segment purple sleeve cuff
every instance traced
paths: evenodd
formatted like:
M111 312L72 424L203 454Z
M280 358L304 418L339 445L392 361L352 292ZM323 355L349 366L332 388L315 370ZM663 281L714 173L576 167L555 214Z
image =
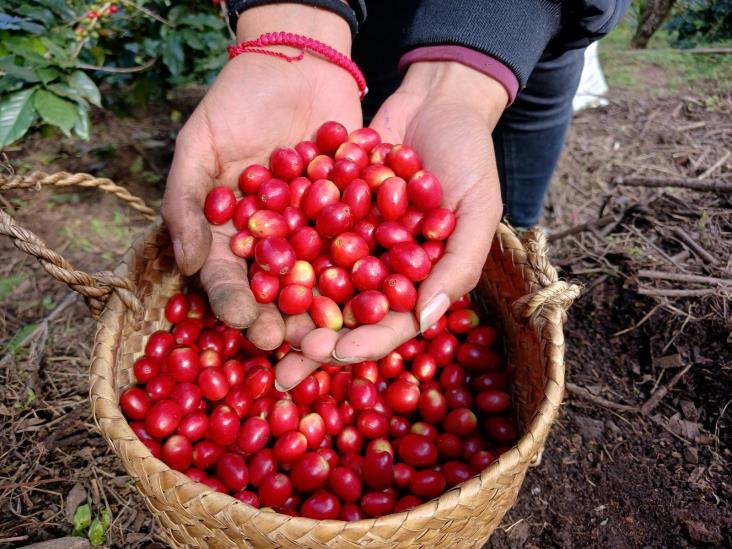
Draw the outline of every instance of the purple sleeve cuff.
M443 45L420 47L412 50L403 55L399 62L399 70L405 71L412 63L420 61L455 61L474 69L498 81L507 91L509 98L507 106L513 103L519 88L519 82L515 74L505 65L492 57L472 49L455 45Z

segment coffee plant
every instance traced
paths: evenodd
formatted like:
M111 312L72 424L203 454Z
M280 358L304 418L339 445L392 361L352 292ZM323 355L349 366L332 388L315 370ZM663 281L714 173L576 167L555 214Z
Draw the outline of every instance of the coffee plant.
M91 105L99 107L109 104L114 94L106 92L121 88L130 93L118 94L141 102L163 97L172 89L192 84L209 84L226 59L227 29L219 9L214 3L197 0L4 0L0 5L0 148L19 140L33 127L49 125L66 135L88 139L90 131L89 109Z

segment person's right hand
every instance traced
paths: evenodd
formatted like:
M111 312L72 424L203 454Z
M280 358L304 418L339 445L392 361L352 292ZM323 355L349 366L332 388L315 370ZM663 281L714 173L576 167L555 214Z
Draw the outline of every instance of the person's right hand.
M306 53L302 61L294 62L258 53L244 53L227 63L208 92L179 133L161 210L162 215L170 231L177 263L184 274L191 275L200 271L201 282L208 295L214 314L231 326L248 329L247 336L257 346L266 350L275 349L285 339L297 347L301 337L314 327L308 315L301 315L283 320L274 304L258 305L248 286L246 262L230 252L229 239L235 231L232 222L219 226L210 226L201 209L211 187L222 184L236 190L239 173L247 166L254 163L266 164L271 150L311 138L319 126L327 120L337 120L350 131L362 126L362 120L358 89L350 74L328 61ZM351 35L347 24L337 15L311 7L293 4L278 4L249 9L239 17L237 36L239 41L251 40L266 32L285 31L306 35L326 43L346 55L350 53ZM296 56L298 52L290 48L271 48Z

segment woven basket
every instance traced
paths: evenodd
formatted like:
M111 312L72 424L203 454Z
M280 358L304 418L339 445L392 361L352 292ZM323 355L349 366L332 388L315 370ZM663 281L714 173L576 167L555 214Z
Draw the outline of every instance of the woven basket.
M17 247L38 258L49 273L85 295L93 316L98 319L90 371L90 396L93 413L101 433L118 456L173 548L222 549L253 547L453 547L462 549L482 546L515 501L529 464L537 462L562 400L564 385L564 349L563 326L565 311L578 294L578 288L558 280L556 272L546 258L545 240L539 231L529 231L522 243L506 225L499 226L475 296L498 326L504 338L509 366L513 375L514 404L521 435L519 442L479 475L410 511L357 522L319 521L258 510L192 480L154 457L137 438L122 415L117 398L133 381L132 365L142 353L147 336L156 330L170 328L163 314L167 298L185 284L175 265L166 230L159 220L150 225L125 255L116 271L89 275L75 270L30 232L18 226L11 217L0 210L0 232L12 237ZM47 174L37 172L24 176L0 176L0 189L77 185L96 187L114 193L149 218L155 214L139 200L111 182L84 174Z

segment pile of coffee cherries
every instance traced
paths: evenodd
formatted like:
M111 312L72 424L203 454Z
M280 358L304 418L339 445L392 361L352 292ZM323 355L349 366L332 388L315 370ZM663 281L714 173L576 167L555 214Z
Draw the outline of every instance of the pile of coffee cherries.
M164 312L172 329L150 334L143 355L133 364L137 384L121 393L120 405L133 431L154 456L192 479L253 506L315 519L355 520L408 510L479 473L517 440L517 427L511 418L508 373L497 347L496 332L491 326L480 323L478 310L467 295L457 301L436 324L381 359L347 366L325 364L287 393L275 390L273 364L290 350L286 343L269 355L256 348L239 330L225 325L213 316L203 293L173 294Z
M240 199L229 187L219 186L210 191L204 205L204 213L211 224L219 225L231 222L236 230L230 241L231 251L248 262L251 289L257 301L263 303L276 302L281 312L292 315L308 312L317 326L335 329L379 322L391 310L405 312L414 310L417 298L416 285L428 277L433 264L444 254L445 241L455 229L456 219L452 210L441 207L442 187L437 178L423 168L418 154L408 146L383 143L378 133L371 128L361 128L350 133L338 122L327 122L318 129L313 141L303 141L295 146L275 149L269 158L269 168L258 164L247 166L239 177Z

